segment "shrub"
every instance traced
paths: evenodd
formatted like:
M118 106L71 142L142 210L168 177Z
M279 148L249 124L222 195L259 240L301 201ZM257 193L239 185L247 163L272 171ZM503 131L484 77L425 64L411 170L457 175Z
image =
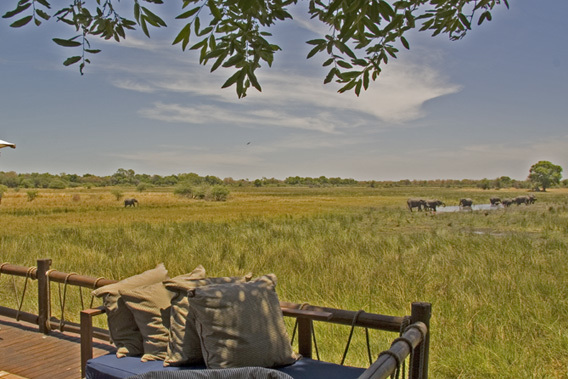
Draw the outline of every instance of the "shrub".
M149 189L153 187L151 184L143 182L142 182L137 185L136 190L141 193L142 192Z
M193 197L193 187L188 183L181 183L174 188L174 194L179 196L186 197L190 198Z
M122 191L118 189L115 189L110 192L115 196L117 201L119 201L124 195Z
M49 183L48 188L53 189L65 189L67 186L65 182L61 180L54 180Z
M29 190L25 193L27 193L28 201L33 201L39 194L37 190Z
M230 192L229 189L224 186L218 185L216 185L211 188L211 197L216 201L226 201L228 196Z

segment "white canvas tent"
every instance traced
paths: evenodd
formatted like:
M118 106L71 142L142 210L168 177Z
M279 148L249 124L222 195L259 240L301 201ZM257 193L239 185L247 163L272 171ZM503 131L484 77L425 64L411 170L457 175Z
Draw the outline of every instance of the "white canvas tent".
M7 147L16 148L16 145L12 143L6 141L0 140L0 148Z

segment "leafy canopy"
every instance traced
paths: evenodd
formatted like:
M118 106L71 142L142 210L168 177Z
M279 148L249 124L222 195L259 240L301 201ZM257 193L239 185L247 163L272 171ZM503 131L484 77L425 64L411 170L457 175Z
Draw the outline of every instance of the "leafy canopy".
M306 58L322 53L328 56L322 66L330 68L323 83L334 81L341 84L340 92L353 90L357 95L379 76L382 66L397 55L400 45L409 50L409 44L405 36L411 30L430 31L432 35L447 34L452 41L462 39L474 23L481 24L492 19L491 11L498 5L509 7L508 0L309 0L308 12L313 22L320 22L328 27L328 34L306 42L313 47ZM255 72L264 64L271 66L276 52L282 49L270 41L272 35L269 31L271 26L292 17L287 9L299 0L181 0L179 13L175 18L185 23L172 43L184 49L199 51L199 62L205 65L211 63L211 72L221 67L233 69L234 73L223 83L223 88L235 85L238 97L244 97L251 86L261 91ZM66 59L62 64L69 66L78 63L82 75L91 55L101 51L91 47L91 36L119 42L126 37L126 32L138 27L150 38L150 28L166 27L165 16L159 16L159 10L163 10L163 0L133 0L132 14L125 17L117 12L118 0L69 0L63 8L52 10L53 0L14 0L15 8L1 16L12 21L10 27L19 28L32 23L38 26L47 21L57 20L73 29L72 36L65 38L52 38L57 45L75 49L78 53Z
M562 177L562 167L554 164L548 161L540 161L531 166L528 179L533 183L537 185L542 187L543 191L546 191L546 188L550 188L552 185L559 184L560 180Z

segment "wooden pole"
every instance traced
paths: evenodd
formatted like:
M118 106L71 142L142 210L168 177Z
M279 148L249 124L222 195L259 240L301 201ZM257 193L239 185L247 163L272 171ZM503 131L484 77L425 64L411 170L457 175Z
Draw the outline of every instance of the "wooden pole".
M410 379L428 379L428 363L429 357L430 333L431 304L424 302L417 302L412 303L411 312L411 324L419 321L424 323L427 328L427 332L422 343L415 350L412 360L410 363Z
M50 311L50 291L47 273L52 263L52 259L39 259L37 262L38 297L38 319L39 331L47 335L50 331L49 320L51 316Z

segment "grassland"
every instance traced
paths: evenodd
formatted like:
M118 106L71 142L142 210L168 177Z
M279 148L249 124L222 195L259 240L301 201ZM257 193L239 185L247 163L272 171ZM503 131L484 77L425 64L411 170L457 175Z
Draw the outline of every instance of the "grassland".
M408 197L435 197L456 206L460 197L472 197L475 203L487 203L490 196L510 197L526 193L513 190L490 191L436 188L235 188L226 202L207 202L174 197L171 190L138 193L125 191L125 196L134 196L141 202L138 208L124 208L108 189L42 190L36 200L29 202L24 191L6 193L0 206L0 261L33 267L37 258L51 258L57 270L118 279L132 275L164 262L171 276L187 272L202 263L210 276L275 273L278 277L278 294L282 300L396 315L409 314L412 301L427 301L433 303L430 378L568 378L568 191L558 189L538 194L536 204L492 211L448 213L409 212L405 203ZM317 330L322 359L337 361L341 357L348 330ZM0 304L16 307L12 279L3 275L0 279ZM354 349L348 357L348 364L366 365L363 337L356 335ZM388 336L375 332L373 353L388 348ZM70 309L66 319L76 319L77 310ZM54 315L58 317L58 300L52 300ZM24 305L34 311L33 298ZM70 308L80 306L75 298Z

